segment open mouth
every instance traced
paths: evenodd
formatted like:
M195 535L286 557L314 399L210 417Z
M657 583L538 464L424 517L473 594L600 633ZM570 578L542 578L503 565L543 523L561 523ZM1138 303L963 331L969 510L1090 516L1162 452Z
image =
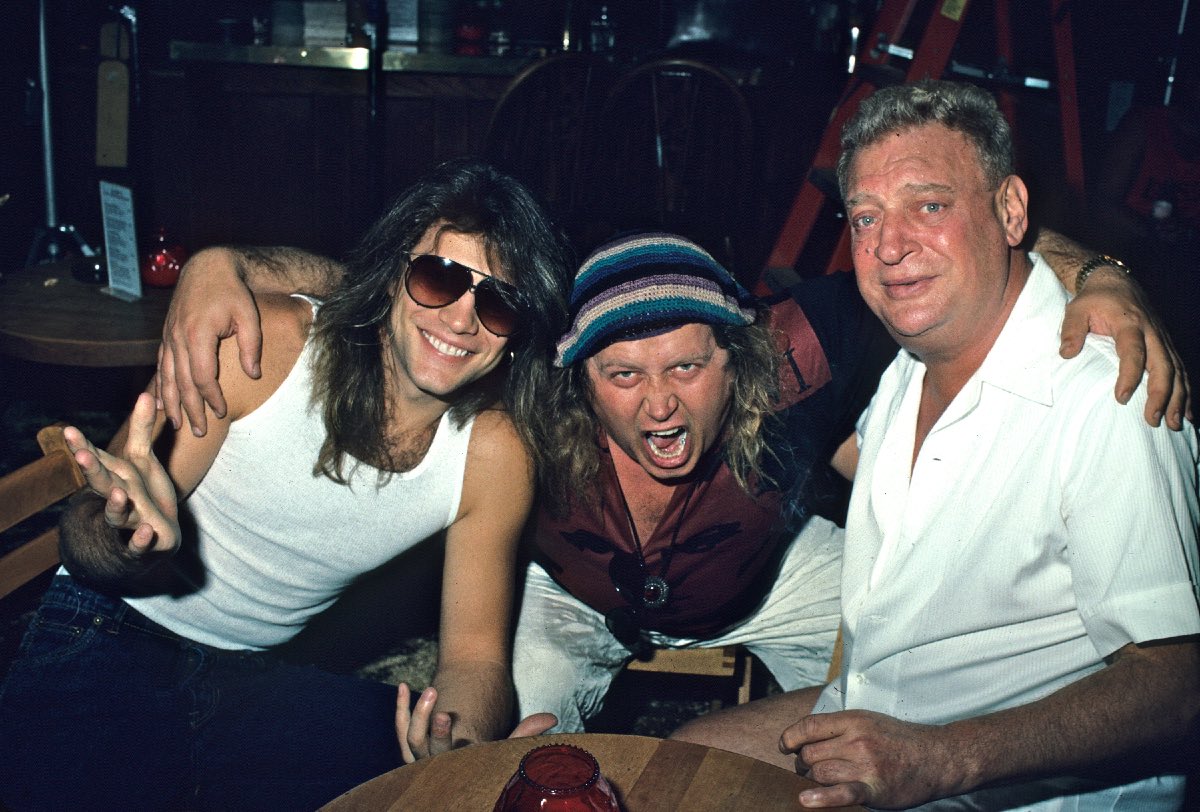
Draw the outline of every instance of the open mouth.
M468 350L456 347L442 341L426 331L422 330L421 334L429 343L432 346L441 353L453 357L459 358L471 355Z
M646 445L651 455L658 461L667 462L682 460L687 449L688 431L683 427L666 430L645 432Z

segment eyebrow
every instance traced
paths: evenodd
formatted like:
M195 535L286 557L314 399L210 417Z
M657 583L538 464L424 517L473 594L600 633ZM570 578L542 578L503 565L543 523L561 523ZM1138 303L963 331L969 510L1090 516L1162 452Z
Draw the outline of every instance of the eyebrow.
M715 350L703 350L675 357L663 367L669 368L685 364L703 363L709 361L715 355ZM614 368L642 371L646 368L644 364L636 363L620 358L614 359L606 362L600 360L593 356L592 360L597 370L604 372Z
M903 191L909 194L918 195L933 193L952 193L955 189L947 184L933 183L909 183L902 187ZM862 194L853 196L846 201L846 207L851 207L862 204L865 198L874 197L873 195L865 195Z

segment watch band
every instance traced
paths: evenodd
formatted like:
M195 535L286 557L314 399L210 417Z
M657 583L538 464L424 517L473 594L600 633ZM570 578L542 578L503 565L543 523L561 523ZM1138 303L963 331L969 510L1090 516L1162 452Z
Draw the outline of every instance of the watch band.
M1121 260L1106 254L1098 254L1085 261L1077 274L1075 282L1075 294L1079 293L1090 276L1098 267L1109 266L1118 269L1128 276L1131 272L1129 266Z

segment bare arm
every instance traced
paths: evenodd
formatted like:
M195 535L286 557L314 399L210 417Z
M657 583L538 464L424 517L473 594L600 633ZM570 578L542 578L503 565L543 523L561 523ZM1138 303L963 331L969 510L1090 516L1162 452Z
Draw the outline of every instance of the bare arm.
M189 431L162 432L164 420L148 390L139 397L132 413L104 452L94 447L77 428L69 427L63 433L88 482L90 492L73 503L63 518L61 544L64 562L71 574L99 587L116 590L153 587L146 579L169 574L169 568L160 566L177 552L182 541L177 516L177 503L188 496L207 472L225 438L230 421L261 404L287 374L304 341L312 313L306 304L277 298L264 303L264 315L272 345L264 361L265 374L260 381L233 375L239 362L231 344L221 350L221 371L232 378L229 382L231 409L202 438Z
M185 411L194 433L201 437L207 430L206 401L217 418L225 416L227 405L217 375L217 348L222 339L236 336L241 370L254 379L260 375L262 332L253 295L301 292L324 297L340 283L344 267L333 260L298 249L213 247L200 251L185 264L166 319L155 384L157 398L174 427L179 428Z
M885 807L914 805L1004 781L1064 773L1151 747L1161 748L1186 736L1200 714L1200 652L1194 639L1125 646L1112 657L1110 665L1038 701L1026 705L941 726L911 724L865 710L807 716L783 732L780 747L786 752L796 752L814 780L826 786L801 792L801 803L810 807L862 804Z
M398 706L397 727L406 761L469 744L508 736L514 707L509 658L509 642L517 542L532 502L533 467L511 423L500 412L484 412L477 418L469 448L461 514L447 532L438 663L433 689L424 692L410 718L400 716L408 709Z
M1082 290L1075 291L1075 281L1081 266L1096 253L1058 233L1042 228L1033 247L1049 264L1067 290L1075 297L1068 305L1062 329L1061 355L1069 359L1079 353L1088 332L1111 336L1115 341L1120 364L1115 394L1119 402L1126 403L1141 380L1143 369L1148 373L1148 398L1144 415L1149 424L1157 426L1164 415L1171 429L1182 429L1184 414L1191 415L1189 386L1182 363L1166 331L1140 287L1125 274L1109 266L1099 266L1089 277Z
M842 442L831 458L830 463L833 468L848 481L853 482L857 466L859 455L858 439L856 433L852 433L846 440Z
M819 685L766 696L748 703L706 713L690 720L671 733L670 738L704 745L742 754L790 770L796 768L796 758L792 755L782 752L777 731L796 720L807 717L811 712L824 686Z

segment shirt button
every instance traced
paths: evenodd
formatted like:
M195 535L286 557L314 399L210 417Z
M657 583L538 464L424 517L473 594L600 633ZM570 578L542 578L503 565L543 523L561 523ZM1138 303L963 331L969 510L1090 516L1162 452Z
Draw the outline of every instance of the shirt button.
M854 680L856 684L861 686L868 684L868 679L865 674L858 673L854 675Z

